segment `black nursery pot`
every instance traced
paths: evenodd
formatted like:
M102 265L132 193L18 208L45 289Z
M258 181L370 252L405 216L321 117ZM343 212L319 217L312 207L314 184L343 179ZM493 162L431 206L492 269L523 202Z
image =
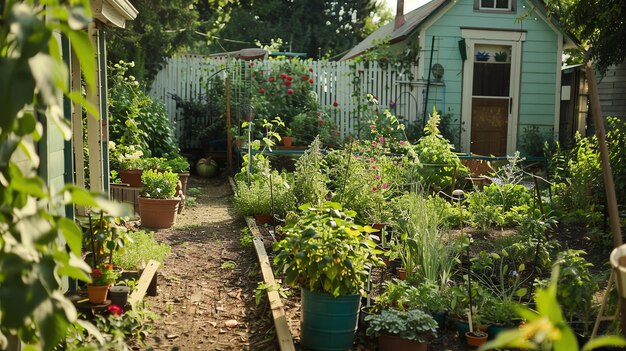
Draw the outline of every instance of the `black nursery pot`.
M114 286L109 289L109 298L112 304L119 306L123 308L127 305L130 291L130 288L126 286Z

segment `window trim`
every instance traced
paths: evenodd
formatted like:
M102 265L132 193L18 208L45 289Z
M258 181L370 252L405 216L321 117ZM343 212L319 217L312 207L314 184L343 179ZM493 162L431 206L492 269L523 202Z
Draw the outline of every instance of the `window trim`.
M517 0L509 0L509 8L507 9L493 8L482 8L481 5L481 0L474 0L474 10L475 12L496 13L516 13L517 11ZM495 5L495 1L497 0L494 0L494 7Z

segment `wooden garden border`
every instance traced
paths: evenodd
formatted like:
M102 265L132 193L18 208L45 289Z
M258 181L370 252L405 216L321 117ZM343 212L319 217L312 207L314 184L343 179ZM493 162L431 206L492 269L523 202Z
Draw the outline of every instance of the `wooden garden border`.
M293 339L286 318L282 302L277 288L266 288L268 298L274 321L278 344L281 351L295 351ZM279 287L275 280L271 265L259 230L253 217L245 217L247 225L253 236L253 242L265 284L271 287ZM234 180L229 177L231 188L235 191L236 186Z

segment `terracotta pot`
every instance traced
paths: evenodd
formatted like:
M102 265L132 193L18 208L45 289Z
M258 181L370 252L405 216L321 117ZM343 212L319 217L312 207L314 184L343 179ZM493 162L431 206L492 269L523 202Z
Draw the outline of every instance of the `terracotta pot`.
M473 332L467 332L465 333L467 345L471 347L478 347L485 343L486 343L488 336L487 334L483 332L484 333L480 336L476 336Z
M189 172L185 172L183 173L177 173L179 177L179 181L180 179L183 194L186 194L187 187L188 181L190 174Z
M372 228L376 229L380 231L384 229L385 225L384 223L374 223L373 225L372 223Z
M288 147L292 147L293 143L293 137L289 136L285 136L281 138L284 146L290 148Z
M396 268L397 273L400 280L406 280L406 269L404 268Z
M130 187L142 187L143 185L141 178L143 170L137 169L131 169L127 170L120 170L119 173L120 178L122 183L129 184Z
M269 224L273 223L273 218L271 215L267 214L258 214L254 216L256 221L258 225Z
M141 219L141 226L152 229L160 229L171 228L175 222L179 204L180 202L180 198L168 199L153 199L140 196L138 199L139 205L139 215Z
M106 302L107 294L109 289L109 285L98 285L88 284L87 287L88 298L90 303L95 304L103 304Z
M378 339L378 347L379 351L426 351L428 344L425 342L423 343L413 340L402 339L401 337L394 335L385 334L381 334Z

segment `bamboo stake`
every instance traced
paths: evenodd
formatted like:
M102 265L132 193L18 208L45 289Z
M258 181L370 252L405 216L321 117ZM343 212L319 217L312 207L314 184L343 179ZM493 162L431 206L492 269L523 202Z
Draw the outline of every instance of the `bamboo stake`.
M621 235L620 222L614 183L609 157L605 131L603 122L598 89L597 86L595 73L589 60L586 66L586 74L589 87L590 102L592 110L592 115L596 131L602 164L604 185L610 222L610 226L613 237L614 247L616 248L622 245L623 241ZM622 336L626 337L626 299L623 297L625 292L621 291L622 284L620 275L618 273L617 277L619 294Z

